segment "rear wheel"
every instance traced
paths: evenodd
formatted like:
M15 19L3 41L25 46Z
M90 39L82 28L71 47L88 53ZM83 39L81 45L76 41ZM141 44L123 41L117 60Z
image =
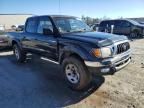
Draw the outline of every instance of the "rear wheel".
M81 90L87 87L91 80L91 76L83 62L78 59L75 57L71 57L64 59L63 64L62 62L63 71L66 82L70 88L71 88L75 90Z
M139 34L139 33L135 31L130 33L130 38L138 38Z
M14 44L13 49L13 51L17 61L20 62L24 62L26 59L26 53L20 49L20 47L16 44Z

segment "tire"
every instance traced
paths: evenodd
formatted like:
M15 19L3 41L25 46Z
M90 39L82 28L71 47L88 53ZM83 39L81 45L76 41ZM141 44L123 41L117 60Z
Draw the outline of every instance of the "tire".
M91 76L87 68L82 61L78 59L75 57L67 57L69 58L65 58L62 63L62 67L65 80L69 87L74 90L83 90L88 86L91 81Z
M139 33L135 31L130 33L130 38L138 38L139 34Z
M16 58L17 62L21 62L19 63L25 62L26 58L26 53L20 49L20 47L16 44L14 44L13 47L13 51Z

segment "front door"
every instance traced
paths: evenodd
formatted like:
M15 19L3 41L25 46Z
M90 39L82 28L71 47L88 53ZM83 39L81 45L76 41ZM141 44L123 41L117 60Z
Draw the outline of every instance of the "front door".
M121 34L121 21L119 20L115 20L117 21L114 21L113 33L116 34Z
M53 27L52 23L49 18L44 16L45 17L40 17L38 22L37 33L36 37L35 38L34 43L36 46L37 51L43 56L46 56L47 58L57 60L58 58L57 43L57 38L53 36L55 35L44 35L43 30L46 29L50 29L53 33Z

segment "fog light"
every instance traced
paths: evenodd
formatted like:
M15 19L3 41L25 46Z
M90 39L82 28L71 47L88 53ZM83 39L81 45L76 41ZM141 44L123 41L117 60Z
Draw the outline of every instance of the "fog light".
M103 73L106 73L110 71L110 68L105 68L101 69L102 74Z

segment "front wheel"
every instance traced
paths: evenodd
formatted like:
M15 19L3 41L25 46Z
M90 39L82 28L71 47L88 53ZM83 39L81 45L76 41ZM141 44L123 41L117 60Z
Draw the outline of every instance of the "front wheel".
M75 90L81 90L87 87L91 80L91 76L83 62L78 59L75 57L71 57L64 59L64 60L62 64L63 70L63 71L65 78L66 81L69 87Z
M24 62L26 59L26 53L20 49L20 48L16 43L13 47L13 51L17 61L20 62Z

